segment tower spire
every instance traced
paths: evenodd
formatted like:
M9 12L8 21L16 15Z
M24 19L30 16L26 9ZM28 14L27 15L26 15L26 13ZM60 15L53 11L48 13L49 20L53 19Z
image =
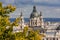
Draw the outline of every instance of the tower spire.
M20 7L19 11L20 9L20 17L23 16L22 9Z
M42 16L42 12L40 10L40 16Z
M22 11L20 13L20 24L22 30L24 27L24 19Z
M21 12L20 16L23 16L23 13Z

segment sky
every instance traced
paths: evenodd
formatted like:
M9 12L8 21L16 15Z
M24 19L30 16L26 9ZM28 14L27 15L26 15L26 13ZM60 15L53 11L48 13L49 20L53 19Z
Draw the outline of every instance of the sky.
M41 10L42 13L44 18L60 18L60 0L0 0L1 3L2 1L3 5L4 6L5 6L9 4L11 4L15 6L16 6L16 10L11 14L10 15L11 19L13 17L14 18L19 17L19 16L22 10L23 15L25 18L29 18L31 13L32 13L33 7L35 5L37 9L37 10L39 14Z

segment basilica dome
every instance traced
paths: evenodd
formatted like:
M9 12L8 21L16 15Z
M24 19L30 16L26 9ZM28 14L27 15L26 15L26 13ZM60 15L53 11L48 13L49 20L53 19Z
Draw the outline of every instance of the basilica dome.
M35 5L33 8L32 14L31 12L30 18L38 17L39 15L37 11Z

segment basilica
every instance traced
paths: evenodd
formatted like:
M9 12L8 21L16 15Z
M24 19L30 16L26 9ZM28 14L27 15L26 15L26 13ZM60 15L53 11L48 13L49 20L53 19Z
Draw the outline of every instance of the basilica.
M35 6L34 5L33 10L30 16L30 20L29 24L30 22L30 27L43 27L44 29L43 25L44 25L43 21L42 12L38 13Z
M60 40L60 22L44 22L41 10L39 14L37 11L36 6L33 6L33 10L30 15L29 22L27 23L25 23L22 11L20 17L21 20L19 22L19 26L17 27L14 26L13 28L13 32L20 32L18 31L23 32L24 27L27 26L32 29L35 30L40 30L39 34L40 33L41 33L45 35L45 38L44 36L42 40ZM30 30L30 29L29 28L29 30Z
M44 22L41 10L39 14L37 11L36 6L33 6L33 10L30 16L29 27L32 27L34 31L35 30L40 30L40 34L41 33L45 35L47 35L41 40L60 40L60 28L59 30L60 26L59 28L60 22ZM58 29L58 30L57 31L57 29Z

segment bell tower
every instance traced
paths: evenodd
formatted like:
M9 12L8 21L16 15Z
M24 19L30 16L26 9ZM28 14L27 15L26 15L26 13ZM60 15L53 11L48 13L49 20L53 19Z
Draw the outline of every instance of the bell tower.
M20 18L20 23L21 29L24 29L24 22L23 13L21 11Z
M43 29L44 27L44 25L42 13L40 10L40 25Z

